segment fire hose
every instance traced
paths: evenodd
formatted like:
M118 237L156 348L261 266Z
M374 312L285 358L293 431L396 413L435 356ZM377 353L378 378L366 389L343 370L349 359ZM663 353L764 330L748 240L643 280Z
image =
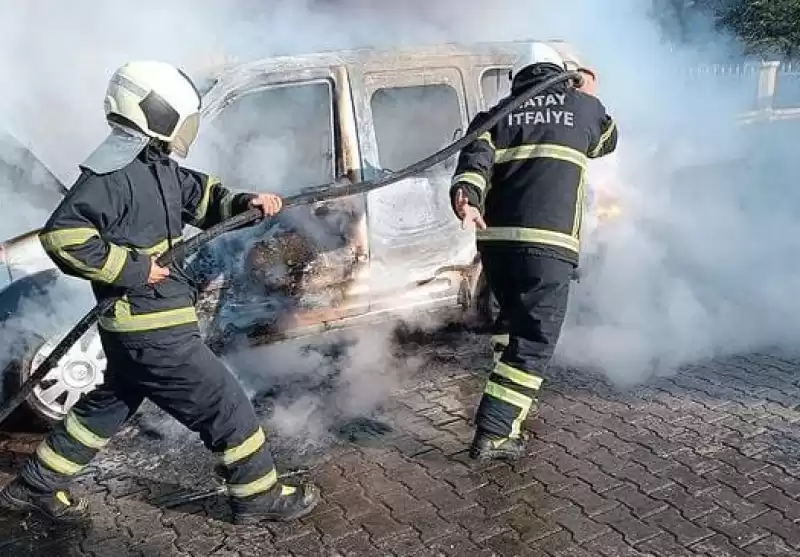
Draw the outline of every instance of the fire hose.
M369 192L409 178L447 160L492 128L525 101L543 92L556 84L567 81L582 83L582 75L578 72L564 72L531 86L503 101L491 117L468 134L428 157L396 172L389 172L373 180L343 184L335 183L309 189L304 193L284 198L283 207L287 208L312 204ZM13 396L0 405L0 424L2 424L56 365L70 349L94 324L100 316L108 312L119 298L103 299L81 319L61 340ZM164 267L179 263L210 241L223 234L255 223L264 217L260 209L250 209L189 238L170 249L157 258L157 264Z

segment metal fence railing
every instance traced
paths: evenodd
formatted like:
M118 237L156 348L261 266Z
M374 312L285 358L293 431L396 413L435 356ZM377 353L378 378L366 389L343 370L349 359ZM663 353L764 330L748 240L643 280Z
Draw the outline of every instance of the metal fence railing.
M735 96L739 97L737 105L744 107L748 111L759 109L759 77L762 71L761 64L746 63L744 64L713 64L694 67L689 69L689 77L695 87L711 91L724 88L727 99Z
M775 88L772 105L774 109L787 108L800 108L800 66L796 63L784 63L779 66L776 77Z
M769 119L775 120L800 119L800 63L771 61L766 62L731 64L712 64L689 68L689 76L700 84L709 87L724 87L728 90L740 91L743 96L743 106L751 108L742 116L745 121Z

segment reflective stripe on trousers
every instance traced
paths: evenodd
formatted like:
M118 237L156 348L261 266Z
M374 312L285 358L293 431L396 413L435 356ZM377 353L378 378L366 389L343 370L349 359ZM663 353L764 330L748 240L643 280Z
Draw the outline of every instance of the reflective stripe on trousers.
M541 377L511 366L501 361L497 361L485 387L484 394L515 407L516 416L511 425L510 437L519 437L521 430L521 426L538 396L538 392L543 382Z
M57 425L38 449L36 455L25 463L20 474L25 482L42 491L54 491L67 488L70 480L82 470L147 398L164 409L188 429L199 434L206 448L216 454L222 466L218 468L232 496L248 497L269 490L277 483L277 475L264 432L249 398L236 378L203 342L199 332L180 332L141 348L125 346L122 336L100 331L110 371L102 384L79 400L65 420Z
M70 411L63 422L59 423L50 437L41 442L36 452L36 458L46 467L56 473L65 476L73 476L81 472L99 450L108 445L109 439L99 435L85 426L74 412Z
M523 423L536 403L544 376L559 338L567 306L572 264L559 259L542 256L530 250L509 250L498 246L484 245L479 248L486 279L497 299L503 320L496 324L495 334L510 333L508 342L499 359L495 361L476 415L476 428L495 439L519 435Z
M230 447L223 452L220 457L222 464L227 467L233 466L256 454L266 444L266 437L263 428L259 427L254 433L238 445ZM269 490L278 482L277 470L273 468L261 476L244 484L227 484L226 488L228 493L231 497L246 498Z

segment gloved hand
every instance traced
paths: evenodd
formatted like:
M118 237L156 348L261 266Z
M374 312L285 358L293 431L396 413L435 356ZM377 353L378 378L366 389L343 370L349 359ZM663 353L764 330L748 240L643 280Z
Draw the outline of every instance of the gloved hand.
M479 209L470 204L468 195L463 187L458 187L454 189L452 199L453 209L457 217L461 220L463 229L473 229L477 228L482 230L487 228Z

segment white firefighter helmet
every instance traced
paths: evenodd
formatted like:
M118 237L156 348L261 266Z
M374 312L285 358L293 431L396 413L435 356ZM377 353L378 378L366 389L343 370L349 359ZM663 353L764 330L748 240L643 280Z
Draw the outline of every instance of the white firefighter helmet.
M550 64L565 70L567 69L567 65L564 59L555 48L545 43L539 42L533 42L526 46L525 52L518 58L509 74L509 78L513 79L519 71L529 66L537 64Z
M181 70L165 62L145 60L128 62L113 73L107 89L104 105L106 117L112 128L111 135L92 154L83 165L99 173L107 173L130 163L152 139L162 140L170 146L172 152L181 157L186 157L199 129L201 98L197 89L189 77Z

